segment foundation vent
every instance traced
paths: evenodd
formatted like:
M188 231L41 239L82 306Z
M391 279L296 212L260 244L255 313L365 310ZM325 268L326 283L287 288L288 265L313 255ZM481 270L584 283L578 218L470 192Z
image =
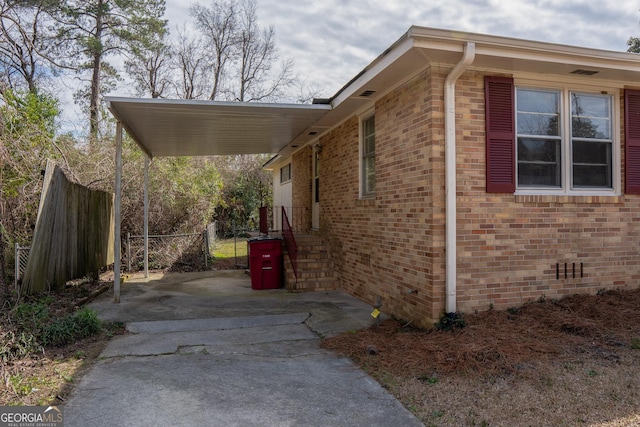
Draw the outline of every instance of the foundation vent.
M584 262L557 262L555 268L556 280L567 279L584 278Z

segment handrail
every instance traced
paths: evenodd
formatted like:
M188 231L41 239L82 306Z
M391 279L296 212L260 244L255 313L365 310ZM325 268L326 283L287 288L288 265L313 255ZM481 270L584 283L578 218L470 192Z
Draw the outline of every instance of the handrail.
M286 212L285 207L282 207L282 232L285 244L293 270L295 276L297 281L297 245L293 231L291 226Z

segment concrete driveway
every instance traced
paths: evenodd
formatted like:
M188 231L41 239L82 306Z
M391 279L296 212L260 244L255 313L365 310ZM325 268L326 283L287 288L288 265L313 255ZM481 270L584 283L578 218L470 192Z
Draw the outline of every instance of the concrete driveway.
M249 277L243 271L219 271L200 273L153 275L148 279L132 279L122 285L120 305L112 303L112 295L106 294L90 305L103 320L126 322L128 334L116 337L108 344L97 363L80 381L64 409L65 427L89 426L422 426L420 422L377 383L347 359L321 349L320 338L369 326L374 320L369 316L373 308L340 291L292 294L281 289L252 291Z

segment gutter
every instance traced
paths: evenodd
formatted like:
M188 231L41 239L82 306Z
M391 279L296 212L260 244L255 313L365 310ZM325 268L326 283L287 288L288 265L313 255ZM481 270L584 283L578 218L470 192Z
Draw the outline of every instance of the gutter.
M445 179L446 201L446 217L445 221L446 233L446 302L445 313L455 313L457 309L457 213L456 186L456 120L455 97L455 86L458 79L475 60L475 43L466 41L463 57L446 78L444 90L445 125Z

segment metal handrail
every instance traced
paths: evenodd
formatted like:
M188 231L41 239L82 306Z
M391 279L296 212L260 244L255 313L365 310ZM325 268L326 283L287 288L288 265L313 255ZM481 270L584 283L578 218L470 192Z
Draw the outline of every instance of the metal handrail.
M296 280L297 280L297 245L294 234L285 209L286 208L282 207L282 232L285 244Z

